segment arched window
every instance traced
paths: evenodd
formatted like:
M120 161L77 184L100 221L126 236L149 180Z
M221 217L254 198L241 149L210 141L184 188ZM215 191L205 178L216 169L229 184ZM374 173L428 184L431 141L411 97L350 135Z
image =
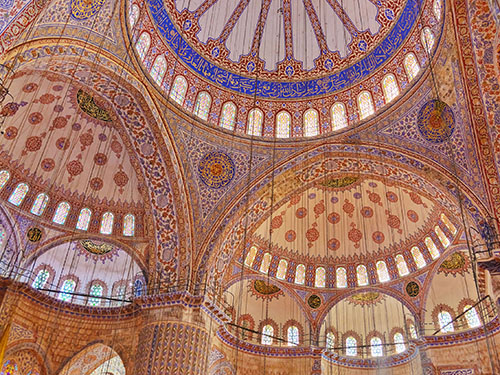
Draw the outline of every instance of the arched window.
M165 75L167 67L167 63L165 58L164 55L160 55L158 56L157 56L150 72L150 74L153 79L157 84L161 86L161 84Z
M406 73L410 82L417 76L420 70L420 68L417 60L414 54L412 53L408 53L410 54L407 54L404 60L404 65Z
M260 109L256 108L254 108L249 112L247 126L247 134L249 135L258 136L262 135L262 131L263 117L264 119L263 113Z
M142 62L145 58L150 46L151 41L151 37L150 36L147 32L143 32L140 36L138 41L136 44L136 50Z
M0 372L0 375L19 375L18 368L17 364L8 360L3 364L2 368L2 372Z
M2 189L5 185L6 184L10 177L10 173L6 170L2 170L1 172L0 170L0 189Z
M80 230L87 231L90 222L91 216L91 210L87 208L83 208L80 212L76 226L76 229Z
M5 238L6 238L6 234L5 230L0 223L0 250L3 250Z
M430 237L426 237L424 241L427 247L432 258L433 259L437 259L440 255L439 251L436 246L434 242Z
M313 109L308 109L304 114L304 135L307 137L311 136L315 136L319 134L319 122L318 115L317 111Z
M326 272L324 267L319 267L316 269L315 276L315 287L319 287L324 288L325 286L326 276Z
M382 341L379 337L372 337L370 341L370 346L371 356L374 357L379 357L383 356L383 352Z
M404 255L399 254L397 256L396 254L395 260L399 275L402 276L404 276L409 274L409 270L408 269L407 264L403 256Z
M245 262L244 262L246 266L251 267L253 263L257 253L257 248L254 246L252 246L248 252L245 259Z
M291 117L289 113L285 111L282 111L277 114L276 121L276 137L279 138L290 138Z
M295 276L295 283L301 285L303 285L305 282L305 272L306 268L304 264L301 264L297 265Z
M414 246L413 248L412 246L411 253L413 258L418 268L423 268L426 264L426 262L423 256L418 247Z
M469 327L472 328L476 328L482 325L481 324L481 323L479 315L476 309L470 305L466 305L463 309L465 313L465 317Z
M414 324L410 324L409 327L410 337L413 339L417 339L418 336L417 333L416 329Z
M356 269L358 285L361 286L369 285L368 284L368 276L366 267L363 265L358 265Z
M141 279L136 279L134 282L134 295L135 297L139 297L143 295L143 283Z
M182 105L184 101L187 90L188 85L186 80L183 76L179 75L175 78L170 94L170 98L174 100L177 104Z
M445 311L441 311L438 315L438 320L441 332L444 333L454 332L453 320L449 312Z
M435 226L434 230L444 248L446 248L450 245L450 241L447 237L443 231L439 226Z
M30 211L33 214L39 216L43 213L47 205L49 199L47 195L43 193L40 193L36 198L34 203Z
M276 276L278 279L283 280L285 279L288 263L285 259L281 259L278 265Z
M360 115L360 119L364 119L368 117L374 113L374 109L373 102L371 94L367 91L362 91L358 96L358 106Z
M378 277L380 282L385 282L390 281L390 276L387 267L386 263L383 261L378 261L376 264L377 271Z
M61 202L58 206L52 220L54 223L62 225L65 223L70 210L70 206L69 203L65 202Z
M447 216L443 213L440 217L442 222L443 222L450 232L454 235L457 233L457 230L453 223L451 222Z
M334 333L330 331L330 332L327 333L326 338L326 348L330 350L333 350L335 346L335 337Z
M24 183L19 183L13 192L10 196L8 200L11 203L16 206L20 205L24 199L29 189L28 185Z
M135 219L134 215L130 214L128 214L124 217L123 224L123 235L126 236L134 236L135 230Z
M299 331L298 327L294 326L290 326L287 331L287 336L288 346L298 346L299 344Z
M331 109L332 127L333 131L341 129L347 127L348 123L347 122L346 112L344 104L338 102L333 105Z
M389 103L399 95L399 90L398 85L396 81L396 79L393 74L387 74L382 81L382 85L386 103Z
M140 13L139 7L135 4L133 4L130 11L129 20L131 29L133 29L139 17Z
M347 276L346 269L342 267L340 267L336 269L336 282L337 288L343 288L347 287Z
M429 53L432 51L435 41L434 35L429 27L425 27L422 31L421 40L425 50Z
M261 344L266 345L271 345L273 341L274 330L272 326L270 325L265 325L262 330Z
M76 287L76 283L73 279L68 279L63 282L61 293L60 291L58 298L63 301L67 302L71 301L72 297L72 293L74 292Z
M105 234L111 234L113 229L114 216L112 212L107 212L103 214L101 222L100 233Z
M220 126L228 130L232 130L234 129L236 114L236 106L235 104L231 102L226 102L222 108L222 110L220 120Z
M32 287L36 289L40 289L44 287L46 283L49 278L50 274L48 270L44 269L43 269L39 271L33 283L32 282Z
M433 5L433 11L435 16L438 21L441 19L442 7L443 5L442 0L434 0Z
M200 118L206 121L208 119L211 103L211 97L208 93L203 91L198 94L194 109L194 114Z
M270 266L271 260L272 258L270 253L265 253L262 260L262 261L259 272L260 271L262 273L267 274Z
M103 286L99 284L93 284L90 289L89 295L93 297L89 298L88 302L90 306L97 306L99 305L101 301L100 297L102 297L103 293Z
M357 354L357 341L354 337L350 336L346 338L346 355L349 356L356 356Z
M394 334L394 338L393 338L395 346L395 350L397 354L404 352L406 348L405 346L404 339L403 335L399 332L398 332Z

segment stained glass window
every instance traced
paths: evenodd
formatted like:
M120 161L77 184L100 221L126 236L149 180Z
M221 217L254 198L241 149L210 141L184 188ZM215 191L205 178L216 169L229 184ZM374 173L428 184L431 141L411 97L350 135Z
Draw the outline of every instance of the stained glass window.
M368 117L374 113L374 108L371 94L367 91L364 91L359 94L358 99L358 104L360 116L360 119L364 119Z
M134 215L130 214L128 214L124 217L123 224L123 235L126 236L134 236L135 230L135 219Z
M50 275L49 271L45 269L43 269L39 271L33 283L32 282L32 287L36 289L40 289L43 288L48 279Z
M454 225L445 214L441 214L440 219L441 217L441 220L452 234L455 235L457 232L457 230L455 226Z
M276 137L279 138L286 138L290 137L291 117L289 113L285 111L280 111L282 112L279 112L276 118Z
M245 260L245 265L249 267L251 267L253 263L257 253L257 248L254 246L252 246L248 252L246 257Z
M113 229L114 215L110 212L105 212L102 217L101 224L100 232L103 234L111 234Z
M90 293L88 293L92 296L88 301L91 307L92 306L98 306L102 300L98 297L102 297L103 293L103 286L99 284L93 284L90 289Z
M354 337L350 336L346 338L346 355L349 356L356 356L357 354L357 341Z
M383 352L382 341L379 337L372 337L370 341L370 346L371 356L374 357L379 357L383 356Z
M49 199L47 195L43 193L40 193L36 198L34 203L30 211L33 214L39 216L43 213L47 205Z
M317 111L313 109L308 109L304 114L304 135L307 137L311 136L315 136L319 134L319 122L318 115Z
M450 245L450 241L449 240L443 231L439 226L435 226L434 230L444 248L446 248Z
M442 7L443 5L442 0L434 0L433 5L433 11L435 16L438 21L441 19Z
M265 253L260 267L260 272L267 274L270 266L271 260L272 258L270 253Z
M423 268L426 264L426 262L423 256L418 247L414 246L416 247L412 247L411 252L413 258L418 268Z
M261 343L264 345L271 345L273 341L274 330L272 326L270 325L265 325L262 330L262 334Z
M337 288L343 288L347 287L347 276L346 269L342 267L340 267L336 269L336 282Z
M28 185L24 183L19 183L13 192L10 196L8 200L11 203L16 206L20 205L24 199L29 189Z
M399 95L399 90L398 85L396 81L396 79L393 74L387 74L382 81L382 85L386 103L389 103Z
M386 263L383 261L378 261L376 264L377 271L378 277L380 282L385 282L390 281L390 276L387 267Z
M138 19L140 14L139 7L135 4L133 4L130 11L130 18L129 16L130 25L131 29L133 29Z
M60 293L58 298L63 301L70 302L74 291L76 286L76 282L74 280L68 279L66 280L65 280L62 286L62 290Z
M90 222L91 214L91 210L87 208L83 208L80 212L77 223L76 228L76 229L86 231L88 228Z
M405 351L406 347L405 348L404 338L402 334L398 332L394 334L394 339L395 349L396 353L401 353Z
M464 308L465 316L467 322L470 328L476 328L482 325L479 317L479 315L476 309L470 305L466 305Z
M19 374L17 364L14 363L9 360L7 360L4 364L2 368L2 373L1 371L0 375L17 375Z
M54 215L53 219L52 219L54 223L62 225L65 223L70 210L70 206L69 203L65 202L61 202L58 206Z
M295 283L301 285L303 285L305 281L305 272L306 268L304 264L299 264L296 269L295 279Z
M175 78L170 94L170 98L174 100L177 104L182 105L184 101L187 90L188 85L186 79L182 76L180 75Z
M432 51L435 41L434 35L429 27L425 27L422 32L421 39L422 37L422 44L427 52L429 53Z
M414 324L410 324L409 327L410 337L413 339L417 339L418 335L417 337L417 332Z
M315 287L319 287L324 288L325 286L326 276L326 272L324 267L319 267L316 269L315 276Z
M247 134L249 135L258 136L262 135L262 131L263 117L264 119L263 113L260 109L256 108L253 108L249 113L248 117L247 130Z
M358 285L361 286L369 285L368 284L368 276L366 267L363 265L358 265L356 269Z
M336 103L332 106L331 110L332 124L332 129L333 131L341 129L348 126L345 107L343 103Z
M134 282L134 293L135 297L139 297L142 296L143 292L143 284L142 280L138 279L137 278Z
M164 55L160 55L158 56L157 56L150 72L150 74L154 81L160 86L162 82L166 72L167 67L167 63L165 58Z
M197 97L197 98L194 109L194 114L200 118L206 121L208 119L211 103L211 96L206 92L200 92Z
M331 350L334 349L335 345L335 336L333 332L328 332L326 336L326 348Z
M442 333L445 333L454 332L454 327L452 321L453 320L449 312L445 311L441 311L438 315L438 320L440 328Z
M294 326L290 326L287 331L287 336L288 346L295 346L299 345L299 331L298 327Z
M136 44L136 50L142 62L145 58L150 46L151 41L151 37L150 36L147 32L143 32L140 36L138 41Z
M420 70L420 68L417 60L414 54L412 53L408 53L410 54L407 54L404 60L404 65L409 81L412 81L418 74Z
M0 250L4 249L3 248L4 242L6 237L6 233L4 229L0 223Z
M434 242L430 237L426 237L424 241L427 247L432 258L433 259L437 259L440 255L439 251L436 246Z
M288 265L288 263L285 259L281 259L278 265L277 274L276 272L276 277L281 280L284 280L285 278Z
M231 102L226 102L222 108L221 116L220 121L220 126L224 128L229 130L233 130L234 128L235 121L236 115L236 108L235 104Z
M10 177L10 173L6 170L2 170L1 172L0 170L0 189L2 189L5 185L6 184Z
M402 276L404 276L409 274L409 270L408 269L407 264L403 256L404 255L399 254L397 256L396 254L395 260L399 275Z

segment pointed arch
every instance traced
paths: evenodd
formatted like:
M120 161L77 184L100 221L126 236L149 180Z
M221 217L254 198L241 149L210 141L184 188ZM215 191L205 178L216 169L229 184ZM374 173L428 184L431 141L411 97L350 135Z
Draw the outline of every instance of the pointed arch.
M100 233L109 235L112 234L113 228L114 218L114 214L110 212L107 212L103 214L101 222Z
M326 287L325 286L326 280L326 271L324 267L317 267L315 273L315 287L322 288Z
M254 108L249 112L247 126L247 134L250 135L257 136L261 136L262 134L262 128L264 116L262 111L258 108Z
M440 255L440 253L431 237L426 237L424 240L424 242L433 260L437 259Z
M403 255L399 254L397 256L396 254L395 260L399 275L402 277L403 276L405 276L409 274L409 270L405 259L404 259Z
M347 273L345 268L344 267L340 267L336 269L336 282L337 288L346 288L347 286Z
M310 137L315 136L319 134L319 118L318 113L317 111L313 109L308 109L304 114L303 122L304 130L304 134L306 137Z
M348 124L347 119L345 106L343 103L337 102L332 106L331 111L332 130L334 131L347 127Z
M382 82L382 86L386 103L389 103L396 98L399 94L400 93L398 85L395 76L392 74L388 74L383 78Z
M29 190L28 184L24 183L19 183L8 199L8 201L12 204L16 206L18 206L21 204Z
M431 53L433 49L435 43L435 39L434 35L432 31L429 27L425 27L422 31L421 37L421 41L424 48L428 53Z
M1 172L0 170L0 190L2 189L10 178L10 172L6 170L2 170Z
M170 92L170 97L173 101L182 106L183 105L188 86L186 79L181 75L178 75L175 79Z
M230 130L234 130L236 116L237 108L236 110L236 105L232 102L226 102L223 106L222 108L220 120L220 126L225 129Z
M245 259L245 262L244 262L246 266L251 267L255 259L257 252L257 248L256 246L252 246L248 252Z
M265 253L263 257L259 271L262 273L267 274L271 263L272 257L270 253Z
M361 120L366 118L374 114L374 108L372 96L370 92L365 90L358 95L358 106L360 117Z
M412 53L408 53L405 57L404 61L404 65L406 73L410 82L417 76L420 70L420 67L418 62L414 54Z
M276 276L278 279L283 280L285 279L288 266L288 262L284 259L281 259L278 265Z
M65 202L61 202L58 206L53 217L52 221L57 224L63 225L66 221L71 207L69 203Z
M114 375L124 375L127 373L122 360L118 353L110 347L101 343L97 343L89 346L74 355L59 373L62 374L97 375L105 374L106 372L110 372Z
M137 42L135 47L138 55L142 63L144 61L148 51L149 51L150 46L151 42L151 37L149 33L145 32L143 32L140 36Z
M76 229L84 231L87 231L89 226L92 213L90 209L86 208L83 208L80 212L76 226Z
M39 216L43 213L47 205L49 198L45 193L41 193L37 195L37 196L30 211L33 214Z
M131 7L129 16L130 28L133 30L138 20L140 14L140 10L138 6L135 4L134 3Z
M362 265L358 265L356 269L357 281L359 286L364 286L368 285L369 281L368 280L368 275L367 271L366 266Z
M277 114L276 119L276 132L275 136L278 138L289 138L290 136L291 121L291 117L289 113L285 111L282 111Z
M425 267L426 263L426 262L420 250L417 246L413 246L410 251L415 262L418 268L422 268Z
M209 93L203 91L198 94L195 105L194 110L194 114L200 118L206 121L208 120L209 113L211 105L212 99Z
M124 217L123 224L123 235L126 236L131 237L129 236L134 236L135 232L135 216L132 214L128 214Z
M378 277L380 282L386 282L390 281L390 276L387 267L386 263L383 261L378 261L376 264L377 271Z
M296 268L295 279L295 283L301 285L303 285L305 282L305 274L306 268L304 264L298 264Z
M166 59L164 55L160 55L156 57L156 58L151 69L150 74L153 79L160 87L163 80L166 73L167 67L167 63Z

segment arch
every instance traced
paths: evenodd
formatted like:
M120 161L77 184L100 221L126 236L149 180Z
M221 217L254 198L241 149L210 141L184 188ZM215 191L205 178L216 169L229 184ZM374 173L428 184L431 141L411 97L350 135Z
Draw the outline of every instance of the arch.
M157 84L161 86L161 84L166 73L167 67L167 62L164 55L161 55L157 56L151 69L150 74L153 79Z
M100 233L108 235L112 234L113 230L114 216L114 214L110 212L105 212L102 217L100 231Z
M129 18L130 28L133 29L138 20L140 14L140 10L138 6L135 4L134 3L131 7L129 15Z
M262 134L262 128L264 116L262 111L258 108L255 108L250 111L248 115L247 128L247 134L250 135L257 136L261 136Z
M426 266L426 262L420 250L417 246L413 246L410 251L415 262L418 268L422 268Z
M271 263L272 257L270 253L265 253L262 260L259 271L262 273L267 274Z
M420 70L420 67L417 59L413 53L408 53L405 57L404 61L404 65L406 73L410 82L417 76Z
M246 256L244 263L246 266L251 267L255 259L257 252L257 247L255 246L251 246Z
M89 226L92 213L90 209L86 208L83 208L80 212L76 226L76 229L84 231L87 231Z
M406 350L406 346L404 342L404 338L402 333L400 332L396 332L393 336L393 341L395 345L395 350L398 354L403 352Z
M38 194L34 202L30 211L33 214L39 216L43 213L47 205L49 198L45 193L42 193Z
M407 275L410 273L405 259L404 260L404 256L402 254L398 254L397 256L396 254L395 260L399 275L402 277Z
M274 330L273 326L271 324L267 324L262 327L261 345L272 345L273 342Z
M101 283L95 282L93 282L89 289L89 292L88 292L91 297L88 298L88 305L93 306L97 306L101 304L101 298L99 298L104 296L104 287Z
M440 331L442 333L449 333L454 332L454 330L453 319L449 311L441 310L443 311L438 312L437 317L439 325Z
M278 264L277 272L276 273L276 277L281 280L283 280L285 279L288 266L288 262L284 259L281 259Z
M138 55L142 63L144 61L150 46L151 42L151 37L149 33L145 32L143 32L140 36L135 46Z
M285 111L281 111L277 114L276 119L276 131L275 136L278 138L289 138L290 136L291 121L291 117L289 113Z
M421 38L421 42L424 48L427 52L427 53L431 53L433 49L435 43L435 39L434 35L432 31L429 27L425 27L422 31Z
M326 271L324 267L317 267L315 273L315 287L319 288L323 288L325 287L326 279Z
M342 102L338 102L332 105L331 112L332 130L335 131L347 127L348 124L347 119L345 106Z
M121 375L130 374L126 370L125 365L118 353L110 347L101 343L97 343L88 346L73 356L70 360L61 370L58 374L71 374L76 373L80 375L94 375L101 374L107 368L114 375Z
M343 267L338 267L336 270L336 282L337 288L346 288L347 286L347 272L345 268Z
M298 266L297 264L295 275L295 282L296 284L303 285L305 282L305 274L306 268L304 264L299 264Z
M464 306L463 310L465 318L466 321L470 329L471 328L476 328L481 326L481 320L477 311L476 308L469 304L468 304Z
M195 105L194 110L194 114L203 120L207 121L208 119L210 109L211 105L212 99L209 93L203 91L198 94Z
M441 228L437 224L434 229L435 232L438 237L438 238L442 245L445 249L450 245L450 241Z
M333 350L335 346L335 334L333 331L329 331L328 333L327 331L325 342L326 348L330 350Z
M357 354L357 339L353 336L347 336L345 340L345 354L348 356L356 356Z
M287 328L287 342L288 346L298 346L300 342L299 328L296 326L292 325Z
M359 286L365 286L369 284L368 275L367 271L366 266L362 265L358 265L356 268L356 270L357 282Z
M388 103L395 99L399 94L400 93L398 85L395 76L392 74L388 74L383 78L382 82L382 86L386 103Z
M63 285L62 283L61 291L59 294L58 299L59 299L66 302L70 302L72 298L72 292L73 294L76 288L76 281L68 278L68 279L64 280Z
M304 113L303 122L304 130L304 134L306 137L310 137L315 136L319 134L319 118L318 113L317 111L313 109L309 109Z
M384 355L383 351L382 340L380 337L376 336L377 337L372 337L370 340L370 352L372 357L380 357Z
M440 255L440 253L437 247L432 239L428 235L424 240L424 242L433 260L437 259Z
M123 235L126 236L134 236L135 232L135 216L132 214L128 214L124 216L123 225Z
M235 121L236 117L236 110L237 112L236 105L232 102L226 102L223 106L222 108L220 120L220 126L225 129L230 130L234 130Z
M365 90L361 92L358 96L358 108L361 121L362 120L374 114L374 108L372 96L370 92Z
M186 79L181 75L178 75L175 79L170 92L170 98L179 105L183 105L188 86Z
M433 5L433 12L437 20L440 21L442 12L443 4L442 0L434 0Z
M443 212L440 216L440 219L452 234L452 235L456 235L457 231L457 229L455 226Z
M8 201L12 204L16 206L18 206L21 204L29 190L28 184L24 183L19 183L8 199Z
M57 224L63 225L66 221L71 207L68 202L60 202L58 206L53 217L52 221Z
M386 263L383 261L378 261L376 264L377 272L379 281L382 282L387 282L391 279L388 271Z
M40 269L37 274L31 286L36 289L42 289L45 285L49 279L51 275L49 269L45 268Z
M2 189L10 178L10 172L6 170L1 170L0 173L0 190Z

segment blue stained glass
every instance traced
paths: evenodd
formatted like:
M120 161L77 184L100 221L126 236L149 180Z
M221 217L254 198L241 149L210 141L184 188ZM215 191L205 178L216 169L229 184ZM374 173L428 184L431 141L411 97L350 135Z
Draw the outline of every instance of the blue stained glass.
M394 336L394 341L396 353L400 353L404 352L406 348L404 342L404 338L402 334L398 332Z
M382 343L381 339L379 337L375 337L370 340L370 344L371 354L373 357L378 357L383 356L383 352Z
M49 271L44 269L39 271L32 285L32 287L36 289L40 289L43 288L48 279L50 275Z
M296 326L292 326L288 328L287 332L287 336L288 346L295 346L299 345L299 330Z
M142 280L138 279L134 281L134 293L135 297L140 297L143 293L143 284Z
M350 336L346 338L346 355L349 356L356 356L357 354L357 341L354 337Z
M101 300L97 297L102 297L103 293L103 286L102 286L98 284L93 284L90 289L90 293L89 294L94 297L89 298L89 304L92 306L97 306L99 305Z
M60 294L59 295L59 299L63 301L67 302L71 301L72 297L72 293L75 291L76 283L74 280L68 279L66 280L65 280L62 286L62 290Z
M263 328L262 333L261 344L266 345L271 345L273 341L274 330L272 326L270 325L265 325Z

